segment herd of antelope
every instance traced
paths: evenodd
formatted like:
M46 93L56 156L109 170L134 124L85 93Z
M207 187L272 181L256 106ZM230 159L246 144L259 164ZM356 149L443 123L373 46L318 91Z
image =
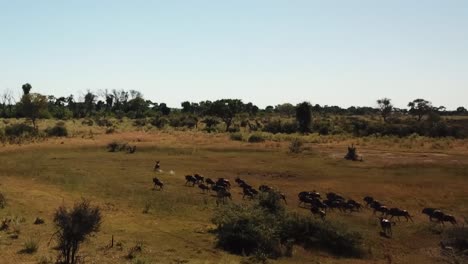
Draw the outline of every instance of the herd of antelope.
M358 202L352 199L347 199L339 194L332 192L326 193L324 197L314 189L313 191L303 191L298 194L299 203L299 207L310 209L312 215L317 216L325 220L327 213L336 210L345 213L354 213L361 212L363 208L371 209L374 215L378 216L383 235L390 237L392 236L392 227L397 223L392 221L395 216L399 222L401 217L413 223L413 219L409 212L396 207L389 207L370 196L363 197L364 206ZM196 186L204 193L213 191L216 195L216 205L225 204L228 200L232 200L231 189L231 184L229 180L225 178L218 178L214 180L198 174L185 175L185 185L192 187ZM258 190L253 187L244 180L237 177L235 181L238 187L242 188L242 199L254 199L261 192L274 192L287 204L286 198L285 194L272 187L265 185L259 186ZM423 208L422 213L428 216L430 221L439 223L443 226L446 221L457 226L457 221L453 215L447 214L441 210L436 208ZM153 181L155 189L163 190L165 184L159 179L154 176ZM155 166L155 170L160 170L159 160Z

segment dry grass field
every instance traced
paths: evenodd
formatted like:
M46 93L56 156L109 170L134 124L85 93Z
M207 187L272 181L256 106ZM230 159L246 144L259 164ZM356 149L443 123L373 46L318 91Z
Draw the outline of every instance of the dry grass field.
M186 131L163 131L122 129L117 133L107 135L100 130L90 132L86 128L71 133L75 136L19 145L6 145L0 148L0 192L7 197L7 206L0 210L0 219L7 217L15 219L13 230L0 232L0 263L47 263L47 259L55 259L52 218L55 209L62 204L71 205L82 198L88 199L103 209L103 224L100 232L89 240L80 252L86 263L239 263L246 258L229 254L215 248L215 236L210 232L214 227L210 220L217 207L214 198L196 188L184 186L186 174L198 173L211 178L225 177L233 180L239 176L255 186L266 184L276 187L287 195L289 210L309 214L308 210L298 207L297 192L314 189L322 193L333 191L360 201L366 195L372 195L389 206L407 209L414 217L414 222L397 221L392 240L379 235L378 219L368 209L353 214L333 212L327 216L328 221L343 223L363 234L366 256L361 259L336 258L320 251L309 252L298 247L294 249L294 257L270 261L276 263L446 263L439 244L444 227L431 223L420 211L425 207L437 207L453 214L461 223L468 214L468 145L466 141L445 139L392 139L365 138L357 139L310 136L306 139L306 151L300 154L288 154L288 142L273 139L255 144L230 140L228 135ZM114 139L138 146L135 154L106 152L106 145ZM358 151L365 157L364 163L343 160L347 144L357 143ZM19 254L26 241L36 241L39 247L35 254ZM156 175L166 184L164 191L153 191L152 178ZM131 260L125 258L131 247L141 244L143 251ZM240 188L234 187L233 203L243 203ZM163 172L157 173L152 171L155 160L160 160ZM44 225L32 224L37 216L46 220ZM114 248L108 248L113 235ZM11 237L14 231L19 234L17 238Z

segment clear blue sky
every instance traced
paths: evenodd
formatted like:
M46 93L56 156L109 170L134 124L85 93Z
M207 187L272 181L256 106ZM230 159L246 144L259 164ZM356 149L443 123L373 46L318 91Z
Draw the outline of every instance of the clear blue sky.
M135 89L143 92L146 98L176 107L184 100L195 101L225 98L238 98L263 106L287 102L295 103L305 100L315 103L341 106L360 105L374 106L377 98L385 96L392 98L396 106L403 107L411 100L420 97L452 109L461 106L468 107L468 1L430 0L419 1L399 0L388 1L366 0L319 1L307 0L259 0L213 1L193 0L180 1L58 0L0 0L0 90L11 89L20 91L22 83L31 82L34 91L54 95L82 94L88 89Z

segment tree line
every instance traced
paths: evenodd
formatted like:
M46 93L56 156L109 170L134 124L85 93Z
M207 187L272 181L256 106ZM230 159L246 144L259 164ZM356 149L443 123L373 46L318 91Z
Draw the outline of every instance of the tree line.
M91 118L108 117L138 119L153 118L152 124L159 127L167 125L177 126L178 123L191 123L190 127L196 127L200 121L209 129L223 123L225 131L235 131L237 126L248 126L252 131L261 128L265 131L275 133L290 133L299 132L303 133L318 132L322 134L335 133L340 130L358 135L365 135L367 130L372 134L392 134L404 136L408 133L415 133L424 134L428 124L442 131L429 136L458 136L459 132L450 131L450 124L442 120L441 116L451 116L468 115L467 109L461 106L454 110L448 110L443 106L434 106L429 101L419 98L408 103L408 108L400 109L393 106L390 98L377 99L375 107L348 107L312 105L308 101L295 105L288 103L273 106L268 106L262 109L250 102L246 103L239 99L223 99L212 101L191 102L187 101L181 103L180 108L170 108L164 102L159 103L146 99L141 92L134 90L104 90L97 92L88 91L78 100L72 95L65 97L48 96L32 92L32 86L27 83L22 86L22 94L18 102L14 97L13 93L9 90L3 92L0 97L0 118L27 118L31 120L34 128L37 128L37 119L44 118L52 118L65 120L75 118ZM381 117L380 121L366 120L366 116ZM348 117L346 122L339 122L335 117ZM235 123L241 119L243 124ZM179 118L175 121L174 116Z

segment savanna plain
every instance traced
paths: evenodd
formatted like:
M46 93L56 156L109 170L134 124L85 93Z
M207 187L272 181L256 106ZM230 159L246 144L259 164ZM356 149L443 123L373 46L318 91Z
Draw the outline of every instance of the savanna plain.
M6 201L4 208L0 210L0 219L11 219L12 223L7 230L0 231L0 263L52 263L56 257L53 216L57 208L63 205L70 206L84 198L101 209L102 221L100 231L87 239L80 250L80 260L84 263L248 263L257 261L248 256L231 254L217 247L216 226L212 220L214 214L222 208L236 204L245 205L256 202L247 198L243 199L242 190L233 180L241 178L256 188L261 185L269 185L285 194L287 202L284 206L287 211L348 228L360 234L363 254L358 257L341 257L319 248L304 248L299 245L292 246L290 257L262 260L272 263L463 263L464 259L451 255L450 249L444 249L440 244L453 227L451 223L439 224L420 212L427 207L438 208L453 215L457 220L459 228L467 224L468 210L468 141L460 139L414 137L406 138L389 137L301 136L304 143L302 153L291 153L289 141L274 137L258 143L232 140L228 133L210 133L198 131L155 130L133 129L124 125L115 133L105 133L105 129L98 127L83 127L80 121L67 121L67 126L71 132L69 136L0 146L0 190ZM334 192L363 204L363 210L356 212L328 211L324 221L313 215L309 209L299 206L298 192L313 190L321 193ZM382 236L378 216L361 200L366 196L374 197L389 207L396 207L409 211L413 221L393 218L392 237ZM187 185L185 177L196 173L213 179L224 178L231 180L232 201L219 204L213 192L204 192L196 186ZM114 141L136 146L135 153L109 152L106 146ZM356 146L364 161L350 161L343 158L350 144ZM155 176L165 184L162 190L155 189L152 180ZM33 254L24 253L24 248L32 242L37 248ZM161 171L153 170L156 159L160 161ZM45 222L39 225L32 224L37 217Z

